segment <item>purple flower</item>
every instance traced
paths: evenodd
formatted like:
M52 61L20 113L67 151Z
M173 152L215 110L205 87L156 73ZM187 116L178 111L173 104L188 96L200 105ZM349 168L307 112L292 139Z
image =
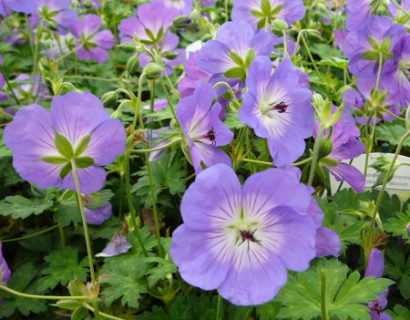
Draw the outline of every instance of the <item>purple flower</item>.
M77 43L77 55L81 60L88 61L92 59L100 63L107 61L109 57L109 54L107 50L112 48L114 44L114 37L111 31L108 30L98 31L100 29L102 20L99 16L92 14L87 14L79 22L71 26L71 33L79 40Z
M389 114L385 112L381 112L382 120L377 117L381 113L378 113L371 118L370 120L363 107L366 102L366 98L369 99L371 98L371 92L374 88L375 84L375 79L362 78L358 78L358 85L360 92L354 89L349 89L344 92L343 97L343 102L346 107L355 117L356 122L362 125L371 124L380 122L381 120L390 121L394 120L395 118ZM394 105L394 101L397 98L388 91L387 92L387 98L385 102L389 107L390 111L396 114L400 114L400 108ZM385 81L382 81L380 87L380 88L384 90L386 85ZM382 79L386 78L383 75Z
M72 163L75 163L78 170L81 192L86 193L96 192L102 188L105 182L106 174L102 166L109 164L125 150L125 131L120 121L116 119L110 119L101 102L97 97L87 92L82 93L72 92L61 96L54 97L51 106L51 112L36 104L21 108L16 114L12 122L6 126L4 133L4 142L13 152L13 166L23 179L36 184L41 188L58 187L65 189L75 190L75 186L72 173Z
M3 258L2 249L2 242L0 242L0 276L1 274L0 282L5 283L6 283L9 281L11 274L10 270L4 257Z
M384 262L383 253L379 250L377 248L373 248L370 254L367 267L365 271L365 277L374 276L372 277L379 278L382 276L384 269ZM391 320L390 316L382 311L386 308L387 304L387 290L379 295L379 299L368 303L369 310L370 312L371 320Z
M234 4L232 14L232 20L244 20L250 23L255 27L269 29L272 21L276 19L280 19L286 21L289 25L303 18L305 14L305 8L302 0L233 0Z
M200 68L213 75L222 75L237 82L241 81L244 82L249 68L253 60L258 56L269 56L273 49L274 39L272 34L261 31L255 34L255 32L251 25L244 21L240 21L227 22L221 26L217 33L215 40L209 40L199 52L198 63Z
M181 212L184 223L173 232L170 253L173 260L176 264L183 279L190 284L205 290L217 289L220 295L236 305L256 305L270 301L287 281L287 269L294 271L305 271L316 254L315 242L316 228L308 212L311 200L307 187L299 183L295 176L282 169L271 169L251 175L242 186L233 170L224 164L218 164L201 172L193 183L184 194L181 205Z
M342 49L344 45L344 43L348 34L348 31L344 30L334 30L335 45L340 49Z
M332 150L326 157L320 161L321 165L327 168L331 174L335 177L337 181L346 181L352 188L358 192L363 192L364 189L365 179L364 175L357 169L353 166L340 161L352 159L359 156L364 153L365 149L364 145L357 139L360 137L360 130L355 125L355 120L348 112L344 112L341 118L333 127L330 138L332 145ZM315 135L316 139L320 126L320 122L316 121ZM328 136L329 132L324 131L323 136Z
M30 21L33 26L39 25L38 24L42 18L49 27L59 32L64 32L64 28L68 28L77 23L79 19L77 13L73 10L69 8L71 4L71 0L36 0L37 11L34 11Z
M213 104L213 100L217 97L215 91L211 85L207 83L198 81L194 92L192 96L181 99L177 108L177 117L180 122L185 135L187 145L190 152L191 161L196 173L202 171L202 163L208 167L220 163L230 165L231 161L228 155L217 147L229 144L233 138L233 134L219 118L222 107L218 102Z
M0 15L7 16L9 15L9 10L29 14L35 11L37 7L36 4L35 0L0 0Z
M185 97L190 96L193 94L195 87L195 83L199 80L206 82L211 78L211 74L202 69L198 65L198 59L199 53L198 51L191 54L184 65L184 68L186 76L180 80L178 86L178 90L181 96L181 97Z
M311 103L311 91L300 87L300 71L287 59L280 63L272 75L272 64L268 57L259 57L251 66L246 83L249 90L243 97L244 104L239 111L240 120L254 129L255 133L258 137L267 138L271 155L276 166L282 166L291 163L300 157L305 151L305 138L312 136L314 125L314 113Z
M154 0L153 3L162 3L168 8L173 8L177 10L180 15L189 15L189 14L192 10L192 0Z
M371 9L370 4L372 0L346 0L346 16L347 14L346 28L350 31L356 30L361 28L366 20L371 14Z
M410 102L410 35L405 35L401 40L394 49L394 65L395 67L392 71L385 74L381 77L381 88L388 90L388 97L390 101L397 104L401 104L403 107L407 107L407 103Z
M343 48L345 56L350 59L349 65L349 69L353 75L362 77L375 78L378 70L379 52L383 52L383 66L382 73L390 72L394 67L394 63L393 59L394 55L392 51L395 46L406 33L402 25L398 24L394 24L392 20L388 17L382 16L372 16L367 18L362 28L354 31L350 32L346 38Z
M117 234L114 234L114 235L111 241L103 250L103 251L95 255L97 257L110 257L120 255L128 252L131 247L132 247L125 236Z
M146 44L152 44L160 42L166 34L170 25L171 25L173 21L178 15L178 11L173 8L168 8L162 3L144 3L146 4L139 5L137 9L137 17L133 17L122 20L118 28L120 32L121 43L128 42L133 42L133 37L135 36L142 42Z
M32 101L34 97L37 100L45 100L49 98L49 93L47 87L43 84L39 75L35 75L31 76L26 74L21 74L14 79L14 83L22 83L14 88L13 90L18 99L28 100Z
M95 210L91 210L87 208L85 208L85 212L87 223L93 225L100 225L104 223L104 222L112 217L112 206L109 202L102 207Z

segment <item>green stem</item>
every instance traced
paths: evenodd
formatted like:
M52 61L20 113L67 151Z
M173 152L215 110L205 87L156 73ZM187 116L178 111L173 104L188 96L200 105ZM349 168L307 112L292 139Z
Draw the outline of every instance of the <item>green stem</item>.
M410 15L410 12L405 9L395 0L391 0L393 4L403 12L408 15Z
M299 166L301 165L309 162L312 161L312 157L308 157L308 158L302 160L298 162L293 163L292 165L295 166Z
M171 109L171 111L173 114L174 118L181 128L182 128L178 118L177 117L175 107L172 101L168 91L166 87L163 79L161 77L159 80L162 88L164 92L168 103Z
M273 163L264 161L257 160L251 159L249 159L244 158L240 160L243 162L253 163L257 164L264 165L272 167L274 167Z
M75 185L78 203L82 219L84 234L86 245L89 266L91 278L92 287L94 288L98 287L98 284L95 273L93 261L93 256L88 226L85 213L83 200L82 198L79 179L76 164L74 159L71 159L72 173ZM96 316L97 320L100 320L98 307L98 303L95 298L94 301L96 308Z
M286 56L286 57L290 58L288 51L287 44L287 30L284 30L283 33L283 38L284 52Z
M216 320L219 320L224 318L221 318L222 314L223 301L221 296L218 293L217 307Z
M146 164L147 168L148 177L150 188L151 199L152 201L152 206L154 217L155 232L158 244L158 250L161 257L163 254L163 250L161 242L160 229L160 224L158 215L157 204L157 197L153 180L153 176L152 172L151 163L149 158L151 153L147 152L149 153L145 153ZM150 109L152 113L154 109L155 97L155 87L154 83L151 83L150 88ZM144 127L142 116L140 112L140 120L142 128ZM149 144L150 138L147 141L148 150L149 148Z
M312 185L315 173L319 158L319 151L320 141L322 137L323 131L322 127L319 131L319 132L315 141L314 146L310 171L308 181L308 185Z
M7 74L6 74L2 65L0 65L0 71L3 75L3 77L6 83L8 89L11 93L14 99L18 105L22 105L21 104L14 91L8 80Z
M382 110L384 112L385 112L390 115L397 119L397 120L406 121L406 119L399 116L395 114L386 108L382 107L379 107L381 111Z
M59 227L59 225L55 225L53 226L35 233L30 234L25 236L15 238L5 239L0 239L0 241L5 243L10 242L18 241L27 239L38 236L42 234L46 233Z
M138 243L140 244L142 250L145 257L149 256L148 255L143 242L141 238L139 226L137 224L136 219L137 219L136 215L136 211L132 200L131 193L130 172L130 162L129 155L127 152L126 157L126 166L125 179L127 198L128 207L131 214L131 217L135 235L136 235Z
M326 275L324 271L322 270L320 271L321 283L321 306L322 320L330 320L330 318L327 310L326 295L326 289L327 291L326 284Z
M49 296L41 295L29 294L17 291L6 286L2 284L0 284L0 289L14 295L26 298L36 299L55 300L90 300L90 298L85 296Z
M375 88L374 88L376 91L379 90L380 85L381 75L383 64L383 55L380 51L379 54L378 65L378 69L376 81Z
M60 244L63 251L65 248L65 236L63 227L62 227L60 223L58 226L60 239Z
M395 163L396 162L405 141L410 135L410 130L408 130L402 137L400 140L395 153L392 161L384 179L383 183L377 198L373 214L372 221L372 230L374 227L374 223L375 225L376 218L386 187L386 186L393 171Z
M117 81L121 81L121 79L117 78L106 78L90 76L76 75L65 75L64 78L73 79L79 79L92 80L101 81L110 82Z
M179 139L176 139L167 144L160 147L149 149L140 149L132 150L132 152L139 153L148 153L152 152L159 151L166 149L178 142L181 141L181 138L177 138Z
M113 320L126 320L123 318L117 317L100 311L99 313L103 318ZM90 305L86 303L81 304L87 309L93 312L94 313L96 312L94 308Z
M325 82L317 66L309 48L306 40L303 33L301 36L301 39L306 50L308 54L309 59L310 59L313 66L318 76L324 85L325 83ZM303 32L302 30L301 33Z
M228 8L229 0L224 0L224 4L225 18L225 22L229 21L229 15Z
M224 81L220 81L213 85L213 86L215 89L220 86L225 86L228 90L231 96L232 96L232 100L237 104L239 105L240 104L236 97L236 96L232 88L228 83Z

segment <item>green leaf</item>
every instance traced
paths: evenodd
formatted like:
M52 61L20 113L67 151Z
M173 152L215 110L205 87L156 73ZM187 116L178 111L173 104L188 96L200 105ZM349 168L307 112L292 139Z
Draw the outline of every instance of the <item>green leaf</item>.
M84 199L86 207L91 210L95 210L102 207L110 201L110 200L114 195L114 194L111 190L105 189L107 190L102 190L96 193L91 194L87 194Z
M255 56L255 51L252 49L250 49L247 53L245 60L245 67L248 68L249 68L251 64L255 58L256 54Z
M251 14L258 18L263 18L264 16L263 12L256 10L251 10L251 12L250 10Z
M397 120L390 122L386 122L377 126L376 129L376 137L381 140L389 142L392 145L398 145L399 142L402 136L405 134L406 130L405 126L403 122L399 120ZM406 139L406 140L403 145L407 147L410 147L410 139Z
M111 264L103 269L105 274L101 281L101 283L105 285L102 292L102 296L107 304L111 305L115 300L119 299L122 305L127 305L133 308L138 308L140 299L142 294L147 292L147 290L144 277L147 270L147 263L140 257L134 256L127 259L118 260L117 258L115 264Z
M396 304L393 309L393 311L387 310L386 312L391 316L393 320L406 320L410 319L410 309L401 305Z
M406 299L410 299L410 255L407 253L402 251L394 250L389 247L385 249L385 274L393 279L398 282L398 288L402 296Z
M81 307L76 308L72 314L71 319L72 320L83 320L88 314L88 312L86 308L80 306Z
M390 54L391 52L390 53L391 45L391 39L389 38L384 38L382 41L381 45L380 46L380 51L384 54Z
M39 280L39 288L46 290L55 288L58 284L67 285L71 280L76 279L83 281L87 280L88 270L88 265L86 257L80 261L78 259L78 252L76 248L68 247L63 250L55 251L44 258L48 265L49 266L42 270L43 277Z
M62 157L56 156L45 156L39 159L41 160L48 163L55 164L65 164L67 161L68 160Z
M262 0L261 3L261 8L262 12L264 15L265 16L270 16L271 12L271 4L269 0Z
M67 159L71 159L74 155L73 147L72 147L71 143L65 136L60 133L57 132L55 135L55 141L54 139L55 145L58 151L63 157Z
M75 159L75 161L77 168L87 168L93 165L94 165L94 159L90 157L84 156L86 157L80 157Z
M241 67L233 67L225 72L224 75L225 76L228 78L238 78L242 77L244 73L244 69Z
M60 171L59 175L61 178L65 178L71 171L72 170L72 166L71 162L67 162L66 165L63 166Z
M376 38L372 37L368 37L368 41L370 45L374 50L376 52L380 51L379 50L379 46L380 47L379 43Z
M241 56L234 51L233 50L229 52L229 55L233 61L233 62L242 67L246 66L245 65L243 60Z
M257 24L257 28L260 29L264 28L269 21L267 20L269 19L263 18L259 20Z
M363 58L369 60L374 60L378 61L379 59L379 53L375 51L371 50L367 50L369 51L365 51L362 55Z
M282 9L283 7L283 5L278 5L274 7L270 12L269 16L272 17L276 16Z
M48 209L53 205L53 201L46 199L37 199L39 198L32 199L28 199L22 196L16 195L18 196L10 196L6 197L3 201L0 201L0 215L6 216L10 216L15 219L24 219L32 215L38 215L42 213Z
M384 225L384 227L386 231L391 233L395 236L397 236L402 237L402 238L407 240L407 243L410 243L410 237L408 233L408 228L410 225L410 208L408 208L406 212L397 212L395 217L387 219L387 221Z
M85 136L81 138L81 139L77 144L75 148L74 155L76 157L80 156L87 148L89 144L91 139L91 135L85 135Z
M20 297L5 293L2 290L1 295L3 301L0 307L0 319L7 319L17 311L19 311L25 318L32 313L36 314L47 310L47 306L45 300L40 300ZM8 284L9 287L15 290L22 292L34 294L40 294L44 293L37 288L36 276L38 275L39 271L33 264L29 263L13 270L11 278Z
M369 320L370 318L368 309L366 303L378 299L378 294L384 292L386 287L394 283L388 279L376 279L373 277L368 277L360 280L360 275L357 271L349 273L349 268L336 259L331 260L321 260L316 266L305 272L294 274L290 276L287 283L281 290L277 298L283 305L279 313L279 318L287 318L308 320L321 317L322 303L322 280L325 279L326 287L325 298L327 311L331 319L346 320Z

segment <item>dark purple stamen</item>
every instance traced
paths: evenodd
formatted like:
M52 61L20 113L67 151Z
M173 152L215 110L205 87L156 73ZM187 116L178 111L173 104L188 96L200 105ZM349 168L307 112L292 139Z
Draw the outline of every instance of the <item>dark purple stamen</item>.
M280 113L284 113L289 106L284 102L280 102L280 103L275 105L273 108L273 109L278 111Z
M216 143L216 135L215 131L213 127L211 127L211 129L207 132L206 137L210 140L212 145L215 145Z
M260 241L255 238L254 234L256 231L257 230L251 231L253 232L246 230L240 230L240 234L242 238L242 240L241 244L246 241L252 241L250 242L260 243Z

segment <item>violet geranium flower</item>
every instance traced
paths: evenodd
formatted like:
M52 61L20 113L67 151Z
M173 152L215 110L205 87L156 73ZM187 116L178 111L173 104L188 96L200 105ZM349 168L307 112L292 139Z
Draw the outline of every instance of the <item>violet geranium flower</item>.
M138 17L132 17L122 20L118 28L120 32L121 43L128 42L132 42L135 35L139 40L145 44L154 44L161 41L167 33L170 26L175 18L179 15L177 10L174 8L168 8L162 3L146 3L138 6L136 12Z
M363 192L365 183L365 177L360 171L353 166L341 161L352 159L359 156L365 152L365 146L359 141L360 131L355 125L355 120L348 112L344 112L341 118L333 127L330 138L332 145L332 149L326 157L320 160L320 164L328 169L331 174L335 177L337 181L344 181L351 185L353 189L360 193ZM320 121L316 121L315 137L317 137L320 125ZM328 134L326 129L322 136L327 136Z
M395 68L393 58L394 57L393 50L395 46L406 33L404 27L399 24L394 24L391 18L384 16L372 16L367 18L362 28L349 33L344 42L343 49L345 56L350 59L349 65L349 69L353 75L362 77L375 78L379 67L379 56L381 53L383 60L382 74L388 72Z
M102 22L101 17L93 14L87 14L77 23L70 28L73 35L79 40L77 43L77 55L81 60L88 61L92 59L100 63L107 61L109 57L109 54L107 50L112 48L114 44L114 37L111 31L107 30L99 31Z
M36 5L36 1L34 0L0 0L0 15L7 16L9 15L9 10L29 14L35 11L37 7Z
M37 11L36 9L33 13L30 21L33 26L37 26L41 19L51 28L59 32L63 32L67 28L78 22L78 15L74 10L69 8L71 4L71 0L31 0L36 3Z
M274 38L271 33L261 31L255 34L255 32L251 25L244 21L240 20L238 21L227 22L221 26L217 33L215 40L208 41L199 52L198 63L199 67L212 75L223 76L237 82L241 81L245 81L250 65L257 56L269 56L273 50Z
M260 28L269 28L273 20L278 19L286 21L289 25L303 18L305 14L305 8L302 0L234 0L233 3L232 20L244 20L250 23L255 27Z
M184 194L181 204L181 212L184 223L173 232L170 253L173 260L176 264L183 279L190 284L205 290L217 289L220 295L236 305L256 305L270 301L287 281L287 269L294 271L305 271L316 254L315 239L317 229L308 213L311 197L306 186L302 185L294 176L283 169L270 169L250 176L242 187L234 171L224 164L218 164L201 172Z
M250 68L246 84L249 90L243 97L244 103L239 112L240 120L254 129L256 135L267 139L271 155L276 166L283 166L292 163L304 153L305 147L304 139L312 136L314 125L314 112L311 103L311 90L300 87L300 71L287 59L280 63L272 75L272 64L268 57L258 57Z
M111 203L108 202L108 203L103 206L103 207L92 210L85 208L85 212L87 223L93 225L100 225L104 223L104 222L112 217L112 207Z
M181 97L186 97L192 95L195 89L195 83L199 80L206 82L211 78L211 74L202 69L198 65L198 60L199 52L197 51L190 54L184 65L184 69L186 76L179 81L178 88Z
M365 277L372 276L376 278L380 278L383 274L384 268L384 260L382 251L376 248L373 248L370 254L367 267L365 271ZM371 320L392 320L388 314L383 312L387 305L387 288L386 291L380 294L378 299L368 303L368 306L370 313Z
M2 283L6 283L9 281L11 274L11 273L6 261L3 256L2 251L2 242L0 242L0 276L1 274L0 281ZM1 303L1 299L0 301Z
M116 234L115 233L111 241L103 250L103 251L95 255L97 257L111 257L116 256L127 253L132 246L124 235Z
M179 14L182 15L189 15L189 14L192 10L192 0L154 0L153 3L163 3L166 7L171 8L178 10Z
M102 102L95 96L87 92L82 93L72 92L54 98L51 105L51 112L36 104L21 108L16 114L12 122L5 127L4 134L4 142L13 152L13 166L23 179L36 184L41 188L58 187L65 189L75 190L72 168L73 162L77 168L81 191L86 194L96 192L102 188L106 178L106 174L102 166L109 164L124 151L126 142L125 131L121 122L116 119L110 119L109 113L104 110Z
M203 163L207 168L218 163L231 164L230 157L217 147L229 144L233 138L233 134L225 124L219 118L222 107L218 102L213 105L213 101L216 97L216 92L210 84L198 81L194 92L192 96L181 99L177 107L177 117L183 129L190 155L191 161L196 173L201 172Z

